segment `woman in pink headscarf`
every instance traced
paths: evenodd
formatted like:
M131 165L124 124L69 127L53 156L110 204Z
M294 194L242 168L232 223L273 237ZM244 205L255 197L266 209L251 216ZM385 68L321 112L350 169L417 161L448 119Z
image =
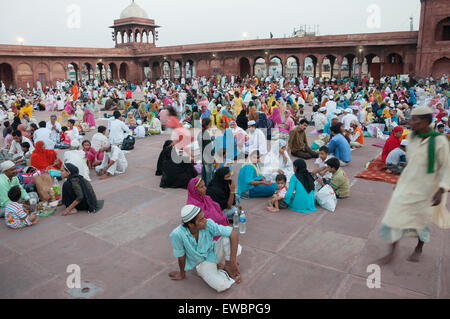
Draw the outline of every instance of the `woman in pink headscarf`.
M84 109L84 122L88 124L90 126L88 127L95 128L96 126L95 118L94 116L90 110L89 107L86 107L85 111Z
M210 196L206 195L207 188L204 182L201 178L197 177L188 182L188 196L187 200L186 205L193 205L199 207L204 212L205 218L213 220L217 224L225 226L229 226L228 218L223 212L219 204L213 201ZM214 240L216 240L220 237L215 237Z
M284 113L284 115L282 119L284 121L278 126L280 131L280 132L284 132L288 134L290 133L293 128L294 130L295 125L294 121L291 116L291 111L288 109L286 109Z
M281 124L283 124L283 122L281 118L280 109L278 107L274 107L273 110L272 114L269 118L270 121L271 119L274 123L274 127L277 128Z
M74 113L72 105L70 101L67 101L67 102L64 109L69 115L73 115Z

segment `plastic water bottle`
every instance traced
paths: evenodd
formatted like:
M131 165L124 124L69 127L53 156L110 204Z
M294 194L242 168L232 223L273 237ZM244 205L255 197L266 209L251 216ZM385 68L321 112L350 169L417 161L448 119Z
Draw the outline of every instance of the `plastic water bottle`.
M245 234L246 232L246 216L244 212L245 211L242 211L240 216L239 225L239 230L240 234Z
M239 212L237 209L233 216L233 226L235 229L239 228L239 224L240 220Z

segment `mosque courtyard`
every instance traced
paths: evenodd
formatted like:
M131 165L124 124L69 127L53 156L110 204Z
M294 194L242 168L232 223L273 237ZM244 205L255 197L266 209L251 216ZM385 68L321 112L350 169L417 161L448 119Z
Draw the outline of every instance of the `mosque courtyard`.
M397 256L392 264L381 267L381 288L370 289L367 285L367 266L387 253L388 247L377 234L394 185L353 178L382 150L372 146L376 139L367 139L365 148L353 152L352 164L344 169L351 180L351 198L340 201L334 214L319 208L318 212L306 215L287 210L274 214L266 211L267 199L251 199L242 203L247 216L247 233L239 237L244 250L239 258L243 282L220 294L211 289L193 272L188 272L185 280L176 282L169 279L168 273L178 269L177 260L173 257L169 234L180 222L180 210L186 202L187 190L159 189L160 177L155 176L158 156L168 135L160 135L138 140L134 151L127 155L129 167L125 175L100 181L91 170L93 185L99 199L105 199L105 207L94 216L83 212L65 217L61 216L61 208L51 217L41 217L38 225L21 230L7 229L4 223L0 223L0 298L75 298L67 286L68 265L75 264L80 266L82 284L94 285L87 296L91 298L185 299L246 298L252 299L353 298L450 298L450 234L432 225L431 242L425 245L422 259L418 264L406 261L416 244L416 239L406 239L401 241ZM38 120L49 119L49 112L36 112ZM307 167L312 168L314 162L310 159ZM106 124L97 119L97 125ZM85 136L90 138L94 131Z

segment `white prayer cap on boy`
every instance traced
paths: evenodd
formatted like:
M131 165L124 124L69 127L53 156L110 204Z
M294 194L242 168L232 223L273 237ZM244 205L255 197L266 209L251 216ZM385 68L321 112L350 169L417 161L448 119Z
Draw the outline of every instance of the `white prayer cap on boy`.
M444 117L440 119L442 120L440 121L444 122L448 122L448 118L446 117Z
M347 108L347 110L346 108L344 112L347 113L351 113L352 112L351 109Z
M8 170L15 166L14 162L13 162L9 160L4 162L0 165L1 171L2 173L6 171L7 170Z
M256 121L252 120L248 122L248 126L255 126L256 125Z
M135 122L139 125L142 125L142 120L138 120Z
M181 215L183 223L186 223L194 219L201 211L202 210L198 207L193 205L187 205L183 207L181 211Z
M430 108L426 106L421 106L423 107L418 107L414 109L411 113L411 116L417 116L424 115L433 114L433 110Z
M71 143L71 148L76 149L78 149L81 145L79 141L77 140L73 140Z
M323 112L327 111L327 108L325 107L323 107L319 109L319 112Z
M408 141L406 139L401 142L401 146L407 146L408 145Z

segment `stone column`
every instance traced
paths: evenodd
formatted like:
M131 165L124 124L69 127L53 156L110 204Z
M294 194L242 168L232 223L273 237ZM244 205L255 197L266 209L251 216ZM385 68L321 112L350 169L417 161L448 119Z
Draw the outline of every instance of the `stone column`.
M342 78L342 63L338 63L338 68L339 66L338 73L338 77L339 79Z
M382 76L383 78L384 68L384 62L380 62L380 80L381 78Z

